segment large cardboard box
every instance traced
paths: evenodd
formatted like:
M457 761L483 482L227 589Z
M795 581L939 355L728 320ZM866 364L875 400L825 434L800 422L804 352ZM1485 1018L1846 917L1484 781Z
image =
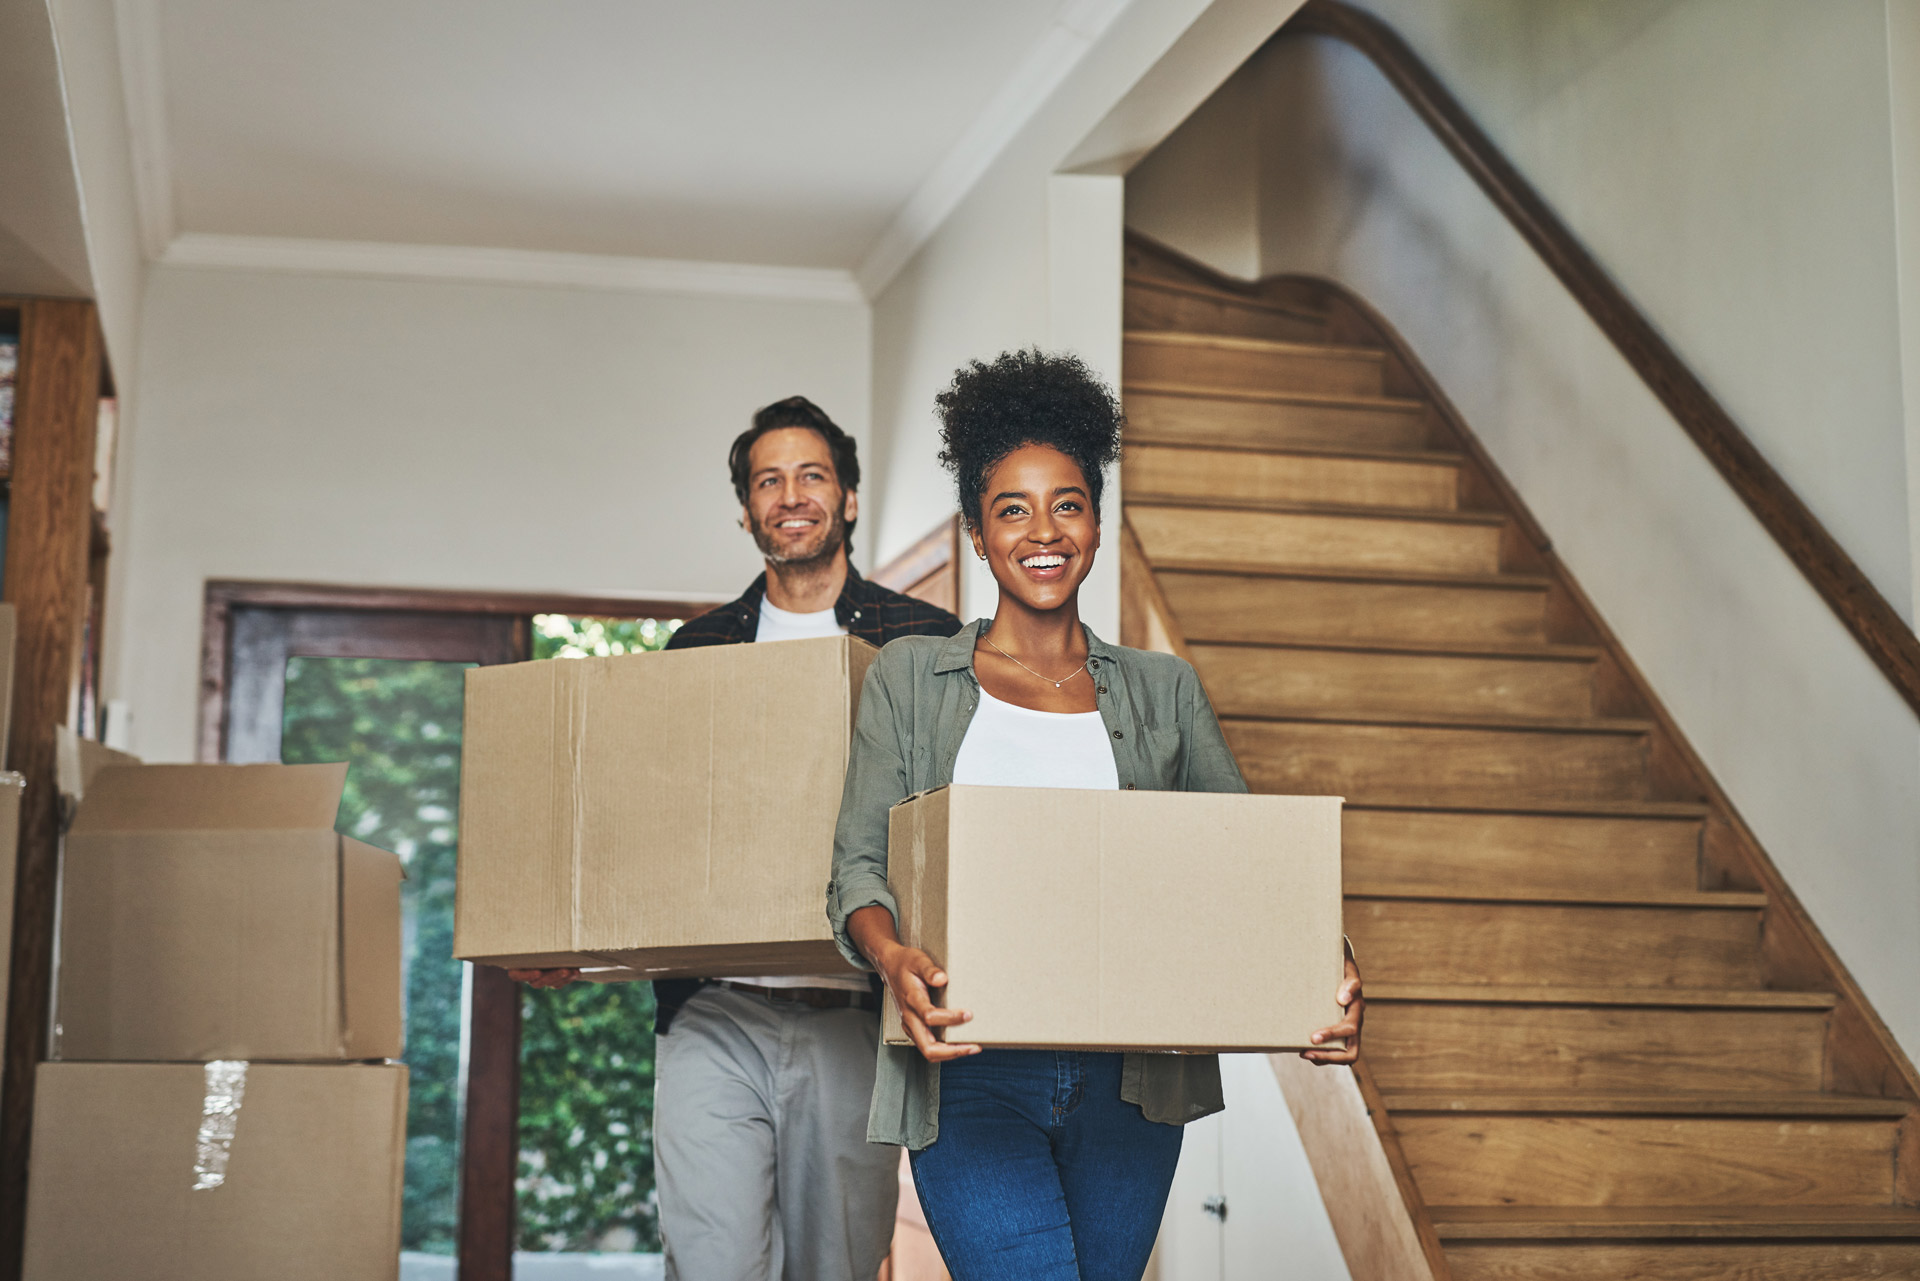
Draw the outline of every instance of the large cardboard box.
M894 807L890 817L889 879L900 904L902 940L929 952L950 974L942 1005L973 1011L974 1021L948 1033L949 1039L1002 1047L1243 1052L1306 1049L1311 1033L1340 1020L1336 991L1343 975L1339 798L951 786L920 794ZM889 997L884 1029L889 1043L908 1043Z
M408 1069L401 1065L171 1064L44 1063L38 1067L24 1265L27 1281L262 1281L392 1281L398 1274Z
M402 1050L400 862L397 856L334 833L346 765L107 765L90 779L64 844L54 1057L72 1060L202 1061L212 1059L336 1060L398 1058Z
M466 675L455 956L506 966L621 966L644 978L823 973L849 969L834 947L824 914L833 840L858 693L877 649L858 639L834 638L475 668Z

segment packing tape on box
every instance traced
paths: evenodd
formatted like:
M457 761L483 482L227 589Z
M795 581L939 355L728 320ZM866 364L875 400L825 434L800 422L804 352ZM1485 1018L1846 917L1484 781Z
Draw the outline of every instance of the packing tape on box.
M244 1097L248 1062L235 1060L212 1061L204 1065L205 1085L201 1118L197 1135L193 1189L197 1191L219 1188L225 1181L230 1154Z

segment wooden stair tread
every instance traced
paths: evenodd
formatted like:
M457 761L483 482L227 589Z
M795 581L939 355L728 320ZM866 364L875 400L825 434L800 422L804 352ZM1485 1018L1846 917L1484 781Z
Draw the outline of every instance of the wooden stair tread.
M1552 1207L1520 1206L1434 1206L1428 1211L1442 1240L1560 1239L1763 1238L1920 1238L1920 1210L1886 1206L1660 1206Z
M1481 714L1447 715L1413 712L1384 712L1344 711L1259 714L1243 713L1220 716L1221 722L1340 724L1427 729L1615 735L1647 735L1654 730L1654 722L1645 719L1600 717L1582 718L1541 717L1535 718Z
M1129 429L1122 438L1124 446L1214 452L1263 454L1360 461L1423 464L1437 466L1463 466L1468 461L1464 455L1449 451L1375 448L1294 443L1257 443L1229 437L1140 431Z
M1123 277L1125 287L1137 287L1178 294L1312 322L1325 323L1326 315L1307 309L1291 306L1268 299L1243 295L1194 283L1187 283L1166 278L1128 272Z
M1378 570L1276 565L1260 562L1169 556L1152 557L1155 572L1204 574L1239 577L1302 579L1370 584L1529 591L1547 591L1553 584L1548 576L1514 572L1489 574L1440 572L1409 569ZM1190 631L1187 639L1195 639Z
M1533 801L1508 803L1408 796L1399 798L1375 796L1362 800L1348 800L1344 808L1348 810L1370 810L1541 816L1550 817L1637 818L1679 821L1697 821L1710 815L1711 807L1702 802L1634 799L1570 801L1565 802Z
M1767 989L1700 989L1633 987L1588 987L1434 984L1376 982L1365 985L1364 995L1369 1002L1400 1002L1438 1004L1501 1004L1697 1008L1822 1010L1837 1006L1838 998L1834 993Z
M1723 890L1622 890L1617 893L1565 892L1493 889L1397 891L1389 886L1348 886L1343 894L1346 899L1433 900L1439 901L1580 906L1747 910L1765 909L1769 897L1763 892Z
M1577 662L1595 662L1605 653L1599 646L1541 642L1412 641L1385 639L1343 639L1278 635L1260 640L1215 640L1198 638L1189 633L1189 644L1198 647L1250 650L1306 650L1426 656Z
M1908 1104L1898 1099L1819 1093L1784 1093L1747 1095L1582 1091L1525 1092L1402 1090L1383 1094L1389 1114L1424 1113L1468 1115L1486 1113L1558 1115L1630 1115L1653 1116L1903 1118L1912 1111Z
M1207 333L1183 330L1144 330L1136 329L1123 332L1123 340L1128 343L1280 354L1384 364L1387 355L1382 349L1355 345Z
M1426 413L1428 402L1410 398L1303 389L1293 390L1223 387L1205 383L1174 382L1162 379L1125 379L1122 395L1174 396L1198 400L1226 400L1352 409L1376 412Z
M1275 513L1340 518L1407 521L1418 523L1502 527L1510 520L1505 514L1495 512L1303 503L1242 497L1218 498L1172 494L1145 493L1128 491L1124 501L1127 508L1166 508L1219 511L1237 511L1261 514ZM1161 568L1165 558L1151 557L1156 568Z

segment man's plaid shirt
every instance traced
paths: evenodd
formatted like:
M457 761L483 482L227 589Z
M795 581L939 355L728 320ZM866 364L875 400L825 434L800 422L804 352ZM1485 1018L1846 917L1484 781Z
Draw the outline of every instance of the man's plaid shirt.
M920 635L951 636L961 629L960 619L945 610L870 582L849 565L845 585L834 607L837 620L847 633L879 646L903 636ZM760 574L741 597L687 621L674 633L666 648L675 649L752 642L756 639L766 587L766 573ZM679 1008L701 987L701 980L661 980L654 983L657 1004L656 1033L666 1033Z
M849 635L859 637L878 647L905 635L951 636L960 629L961 621L946 610L869 582L849 565L844 587L834 607L837 620ZM668 643L668 649L753 642L756 638L767 577L762 572L741 597L684 622Z

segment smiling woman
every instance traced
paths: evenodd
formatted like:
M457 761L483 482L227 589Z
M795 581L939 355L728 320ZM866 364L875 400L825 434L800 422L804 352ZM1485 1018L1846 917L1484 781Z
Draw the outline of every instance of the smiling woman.
M913 636L888 644L868 673L839 816L829 914L845 956L882 974L912 1045L884 1048L871 1105L869 1138L906 1145L929 1226L954 1274L984 1281L1140 1277L1147 1263L1182 1148L1182 1126L1223 1106L1216 1056L990 1048L964 1041L973 1012L936 1001L949 977L926 951L902 943L888 869L889 809L908 795L948 785L1243 792L1247 789L1193 668L1180 658L1106 644L1080 622L1078 594L1101 546L1099 507L1105 471L1120 452L1121 413L1112 393L1075 358L1022 350L964 367L937 401L949 465L975 553L987 563L1000 590L997 613L945 640ZM1315 1037L1357 1039L1361 1009L1357 971L1350 966L1339 996L1347 1018ZM1314 1049L1309 1058L1350 1063L1354 1051ZM1007 896L1031 893L1031 886L1007 884Z

